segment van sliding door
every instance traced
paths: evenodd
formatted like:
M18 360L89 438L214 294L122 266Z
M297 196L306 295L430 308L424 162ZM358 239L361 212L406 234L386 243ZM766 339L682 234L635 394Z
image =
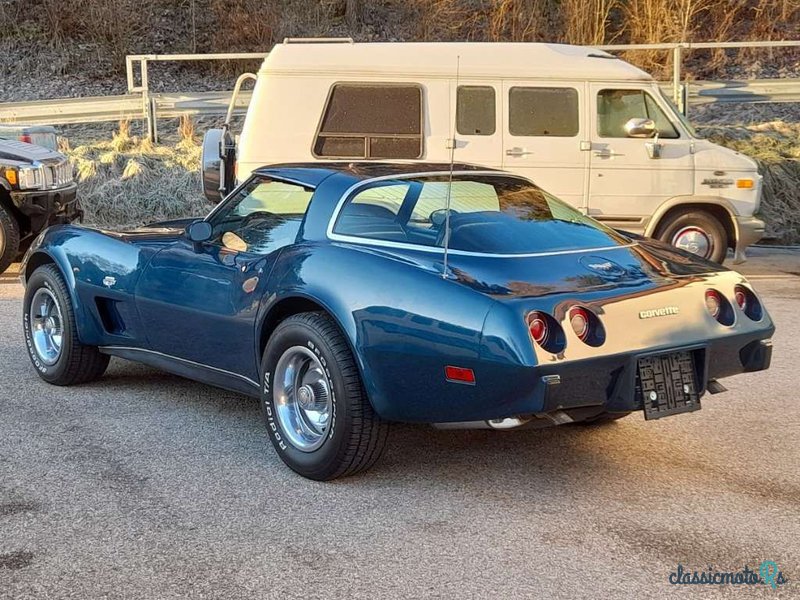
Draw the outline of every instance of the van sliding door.
M585 208L585 187L588 168L588 153L581 151L581 141L587 139L586 134L587 125L583 110L585 85L581 82L533 81L518 81L506 80L503 84L503 169L528 177L541 187L578 208Z

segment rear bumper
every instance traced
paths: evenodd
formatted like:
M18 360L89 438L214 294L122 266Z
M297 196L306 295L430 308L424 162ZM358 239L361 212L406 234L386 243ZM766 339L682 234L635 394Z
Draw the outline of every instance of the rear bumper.
M476 385L470 388L464 387L457 406L439 406L440 412L432 422L444 423L449 422L482 421L550 414L562 410L576 420L592 417L600 412L629 412L643 409L642 402L636 389L637 381L638 359L642 356L682 351L694 352L699 395L704 394L709 381L737 374L767 369L770 365L772 350L770 340L775 328L771 326L766 330L732 336L689 346L653 348L643 352L633 352L537 367L492 367L485 365L476 365Z

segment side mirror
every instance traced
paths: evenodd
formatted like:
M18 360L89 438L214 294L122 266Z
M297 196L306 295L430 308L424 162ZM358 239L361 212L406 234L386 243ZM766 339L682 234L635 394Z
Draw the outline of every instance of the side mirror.
M642 118L632 118L625 123L624 128L627 136L633 138L650 138L656 135L657 131L655 123L652 119Z
M201 244L210 240L214 230L209 222L203 220L192 222L186 229L185 234L188 240L192 242L196 247Z

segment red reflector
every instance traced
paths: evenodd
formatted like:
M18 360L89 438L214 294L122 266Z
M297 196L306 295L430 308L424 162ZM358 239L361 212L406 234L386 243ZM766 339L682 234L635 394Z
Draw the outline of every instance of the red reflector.
M446 379L449 381L474 384L475 382L475 376L472 369L453 366L446 366L445 369Z
M24 135L19 136L18 140L22 142L29 143L31 143L31 136L26 134Z

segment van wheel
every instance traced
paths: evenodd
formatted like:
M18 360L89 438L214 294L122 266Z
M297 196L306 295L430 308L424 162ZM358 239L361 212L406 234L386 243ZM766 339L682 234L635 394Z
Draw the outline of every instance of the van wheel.
M99 352L96 347L84 345L78 339L75 316L68 291L59 271L54 265L50 264L39 268L29 277L23 302L23 323L26 345L30 359L42 379L54 385L66 386L90 382L102 376L109 363L109 356Z
M269 435L274 447L285 464L304 477L323 481L354 474L367 469L375 463L383 452L388 435L388 424L374 412L365 393L357 367L346 340L332 319L322 312L310 312L292 316L281 322L269 338L262 361L262 381L261 404Z
M669 243L676 247L704 258L721 264L724 260L728 250L728 239L725 228L716 217L706 211L690 209L670 215L659 227L656 236L659 240Z
M18 255L20 236L18 224L12 214L0 203L0 274L6 271Z

